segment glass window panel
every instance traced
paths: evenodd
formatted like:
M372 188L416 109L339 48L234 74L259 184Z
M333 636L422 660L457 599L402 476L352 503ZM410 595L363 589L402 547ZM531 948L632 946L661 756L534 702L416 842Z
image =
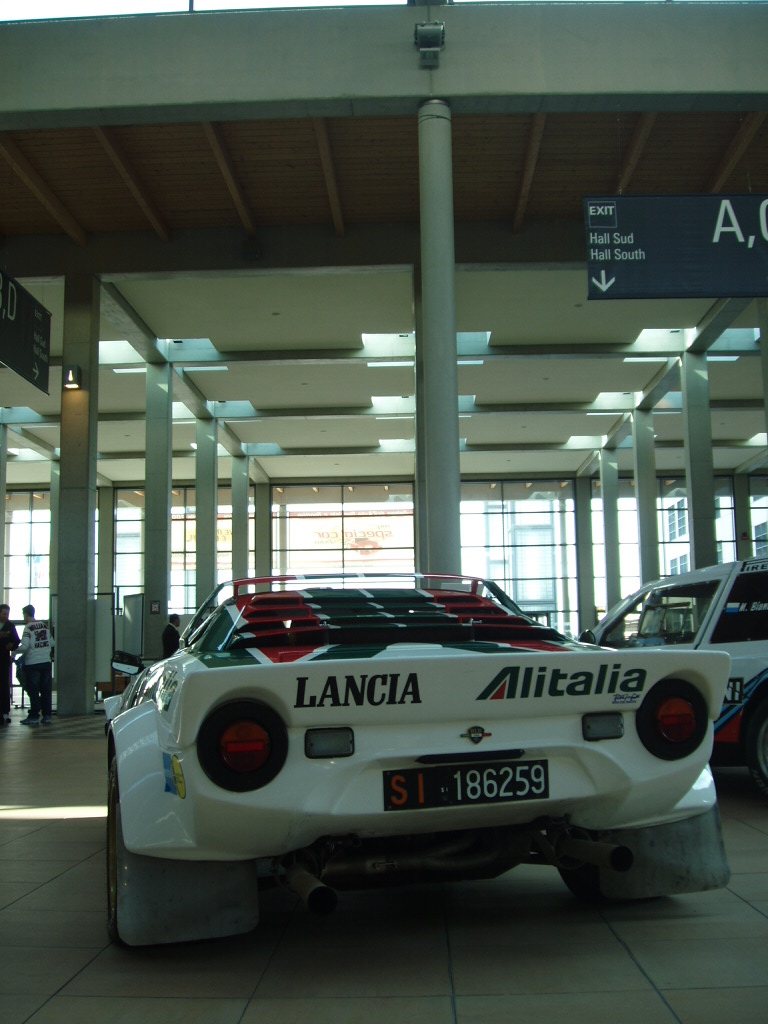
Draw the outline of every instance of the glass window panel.
M25 588L29 589L30 575L30 559L28 555L12 555L6 558L6 584L10 589Z
M30 598L29 602L35 607L35 618L48 620L50 616L50 591L46 584L45 588L33 588L30 592Z
M6 536L6 550L11 554L20 554L28 551L30 543L30 527L29 523L23 523L13 522L7 527Z
M6 496L6 521L12 513L14 520L29 520L31 517L30 502L30 492L20 491L22 492L8 492Z

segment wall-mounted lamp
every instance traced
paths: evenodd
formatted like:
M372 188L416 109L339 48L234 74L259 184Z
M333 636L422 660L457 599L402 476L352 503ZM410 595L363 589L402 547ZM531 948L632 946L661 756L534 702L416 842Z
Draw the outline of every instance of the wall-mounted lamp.
M73 365L63 366L63 387L68 390L77 390L81 389L81 370L79 366Z
M432 22L430 23L416 23L414 33L414 41L420 53L420 67L425 68L435 68L439 66L439 55L445 44L445 24L441 22Z

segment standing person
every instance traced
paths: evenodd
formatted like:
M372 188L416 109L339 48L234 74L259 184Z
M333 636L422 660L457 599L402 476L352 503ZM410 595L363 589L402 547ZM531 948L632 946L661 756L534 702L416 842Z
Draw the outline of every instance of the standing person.
M0 725L10 724L11 695L12 680L11 676L13 652L19 647L20 641L15 625L8 620L10 609L9 604L0 604Z
M20 646L24 661L24 669L30 701L29 716L21 721L22 725L38 726L41 709L43 725L51 725L52 701L52 672L51 668L52 646L52 637L48 622L35 619L35 607L27 604L22 610L25 623Z
M180 616L174 613L169 616L169 622L166 626L162 634L163 658L169 657L179 649L180 639L179 627L180 621Z

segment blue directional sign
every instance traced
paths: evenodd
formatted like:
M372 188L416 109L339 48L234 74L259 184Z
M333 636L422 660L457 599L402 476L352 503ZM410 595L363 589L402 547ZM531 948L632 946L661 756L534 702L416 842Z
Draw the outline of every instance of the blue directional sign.
M25 289L11 277L0 273L0 361L48 395L50 349L50 330L51 314Z
M759 297L768 295L768 195L695 195L691 196L625 196L587 197L583 199L586 236L589 299Z

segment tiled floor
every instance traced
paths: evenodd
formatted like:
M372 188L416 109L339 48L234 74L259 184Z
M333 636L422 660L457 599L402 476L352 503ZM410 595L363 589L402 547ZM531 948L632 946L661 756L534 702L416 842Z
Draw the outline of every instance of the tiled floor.
M340 895L339 908L331 918L314 919L286 892L265 893L260 928L245 937L147 950L132 950L109 946L104 927L104 836L105 754L102 716L54 722L50 729L29 731L15 724L0 731L0 1019L5 1024L87 1024L91 1022L162 1024L501 1024L539 1020L552 1024L768 1022L768 802L757 793L744 770L730 769L717 775L733 878L727 890L598 909L578 904L552 870L522 867L492 882Z

